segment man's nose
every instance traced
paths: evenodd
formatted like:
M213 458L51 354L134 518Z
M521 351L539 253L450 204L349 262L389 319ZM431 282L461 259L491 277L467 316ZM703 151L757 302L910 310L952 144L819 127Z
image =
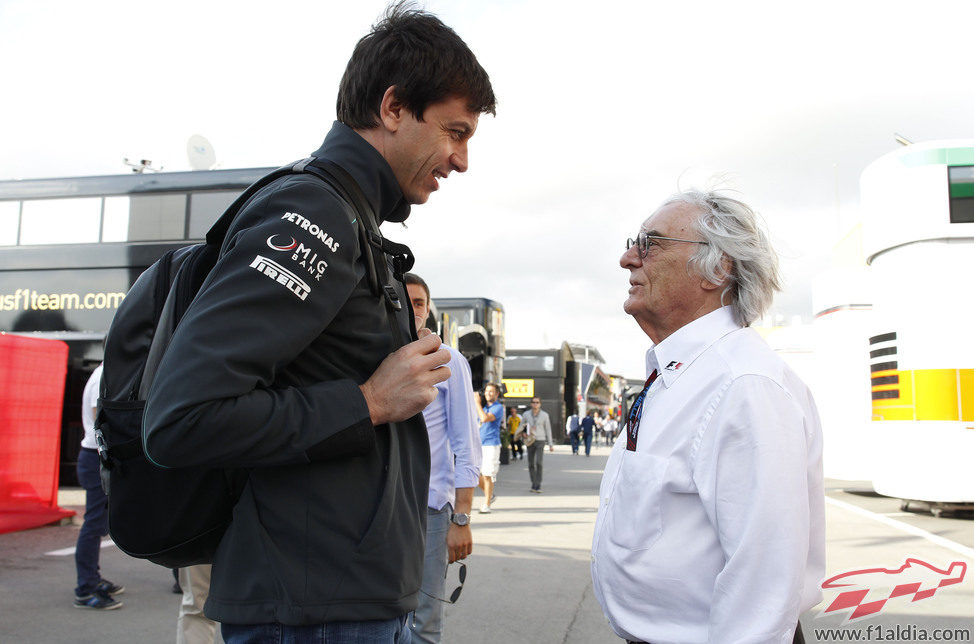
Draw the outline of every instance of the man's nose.
M461 144L463 145L458 146L450 157L450 163L454 170L461 173L465 172L468 168L468 155L466 143Z
M619 263L622 268L627 269L640 266L642 262L642 259L639 254L638 246L635 245L627 250L621 255Z

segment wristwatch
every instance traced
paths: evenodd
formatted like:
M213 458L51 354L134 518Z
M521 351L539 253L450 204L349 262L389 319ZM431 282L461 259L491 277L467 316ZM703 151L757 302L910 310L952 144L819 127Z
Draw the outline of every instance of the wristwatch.
M470 521L470 515L463 513L453 513L450 518L451 522L459 526L465 526L469 525Z

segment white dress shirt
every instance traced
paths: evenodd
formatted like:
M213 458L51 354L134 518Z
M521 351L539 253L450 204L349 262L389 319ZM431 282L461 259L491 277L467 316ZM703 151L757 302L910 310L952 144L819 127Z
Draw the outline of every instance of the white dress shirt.
M97 449L97 443L95 439L94 429L95 417L95 410L100 393L100 385L103 368L103 364L99 364L91 374L83 390L81 416L84 433L81 443L82 448Z
M471 415L473 395L473 390L469 366L465 358L453 348L443 345L449 350L451 358L448 364L452 374L449 379L436 385L438 396L423 412L429 435L431 466L428 507L438 510L448 503L455 507L455 488L475 487L479 480L482 456L476 417Z
M657 369L661 373L646 395L635 452L627 451L625 434L616 442L604 472L592 551L592 571L595 593L616 634L623 638L658 643L791 643L798 616L821 600L820 584L825 572L825 533L821 426L810 390L752 329L736 325L729 307L723 307L683 327L647 352L647 372Z

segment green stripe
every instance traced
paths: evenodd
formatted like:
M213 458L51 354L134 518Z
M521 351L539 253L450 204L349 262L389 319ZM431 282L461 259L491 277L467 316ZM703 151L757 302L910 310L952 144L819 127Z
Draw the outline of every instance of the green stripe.
M954 199L961 198L974 198L974 183L952 183L950 185L949 192L950 198Z
M926 165L974 165L974 148L964 147L966 148L942 148L912 151L904 154L900 158L901 163L909 167L914 167Z

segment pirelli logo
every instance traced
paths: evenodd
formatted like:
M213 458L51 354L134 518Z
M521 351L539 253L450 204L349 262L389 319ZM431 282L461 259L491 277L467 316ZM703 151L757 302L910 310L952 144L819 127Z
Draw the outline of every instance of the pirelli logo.
M311 290L310 286L294 273L285 268L276 262L258 254L249 266L282 285L293 293L301 300L304 301Z

